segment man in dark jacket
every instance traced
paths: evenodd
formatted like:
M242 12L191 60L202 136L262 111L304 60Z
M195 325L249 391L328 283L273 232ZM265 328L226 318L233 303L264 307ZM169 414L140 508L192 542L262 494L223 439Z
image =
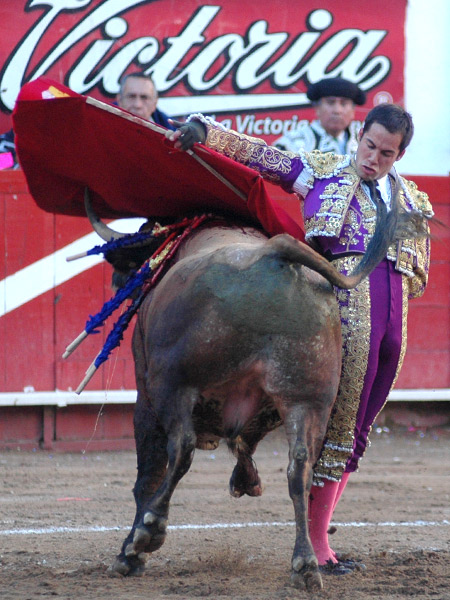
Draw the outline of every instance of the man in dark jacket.
M168 122L168 116L162 111L157 108L158 97L158 93L151 77L139 72L127 74L121 81L120 91L117 97L117 102L120 107L135 115L172 130L175 128Z

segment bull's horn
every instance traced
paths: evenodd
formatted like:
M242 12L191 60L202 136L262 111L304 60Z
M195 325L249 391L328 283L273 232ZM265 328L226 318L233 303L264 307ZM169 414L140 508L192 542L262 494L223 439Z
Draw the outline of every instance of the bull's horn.
M126 237L130 234L116 231L111 228L101 221L101 220L95 213L90 200L89 189L86 187L84 192L85 206L86 213L94 230L104 241L108 242ZM138 248L149 245L153 242L153 238L149 235L148 237L133 244L128 244L127 248L129 249ZM86 255L83 253L72 256L66 259L69 260L74 260Z
M107 242L125 237L127 234L115 231L102 222L98 216L94 212L90 199L89 191L86 186L84 194L85 206L86 213L94 230L103 240Z

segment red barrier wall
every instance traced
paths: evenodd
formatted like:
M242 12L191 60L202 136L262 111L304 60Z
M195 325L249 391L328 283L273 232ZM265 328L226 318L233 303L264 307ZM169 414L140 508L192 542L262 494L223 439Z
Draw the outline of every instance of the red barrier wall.
M107 322L104 333L89 336L67 360L60 358L67 345L84 329L86 319L100 310L104 302L111 297L110 286L111 268L106 262L83 272L70 280L46 292L0 317L0 334L4 342L0 348L0 392L23 391L26 387L36 390L66 390L75 389L83 378L86 370L102 347L104 339L118 315L113 315L111 323ZM64 217L47 213L38 208L28 193L22 171L0 172L0 222L3 232L0 249L0 280L12 275L48 256L84 235L91 233L92 229L86 218ZM130 346L131 326L118 350L100 369L87 389L131 389L135 388Z
M118 315L112 317L101 334L89 336L67 361L60 358L66 347L83 329L88 315L96 313L110 296L109 288L111 269L105 262L85 271L0 317L0 392L21 392L28 387L38 391L75 389L83 378L86 370L102 346L104 339ZM33 447L40 444L44 447L77 450L87 448L91 450L132 447L132 405L106 405L101 412L95 406L0 408L0 447ZM403 369L396 388L450 388L450 247L449 230L433 225L432 260L428 289L423 297L410 303L409 342ZM22 171L2 171L0 175L0 225L3 234L0 239L0 282L85 235L92 232L87 219L52 215L37 208L27 191ZM93 378L86 389L135 389L134 372L130 346L132 326L121 345ZM417 185L431 196L437 219L450 226L450 178L414 176ZM293 199L272 188L293 216L300 215Z
M403 368L396 385L397 388L450 388L450 229L433 225L432 230L431 266L427 290L423 296L410 302L408 324L408 347ZM449 227L450 223L450 178L412 176L411 179L415 181L420 189L428 193L432 202L436 218Z

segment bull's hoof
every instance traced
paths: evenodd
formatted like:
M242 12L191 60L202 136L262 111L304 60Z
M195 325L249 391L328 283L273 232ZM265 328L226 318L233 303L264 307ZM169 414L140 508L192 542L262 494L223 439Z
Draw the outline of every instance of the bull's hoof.
M125 549L125 556L134 556L143 553L149 553L153 552L161 547L165 541L167 526L167 518L158 515L149 511L144 516L142 524L135 529L132 542Z
M212 434L197 434L196 449L207 450L216 450L219 445L220 437L216 436Z
M145 565L148 558L148 554L160 548L164 542L166 536L167 522L167 518L155 514L150 511L144 514L143 522L137 527L132 532L125 541L121 552L108 570L111 575L117 574L125 576L143 576L145 569Z
M319 591L323 589L322 577L321 576L316 556L312 555L305 558L298 556L293 559L292 565L291 582L296 587L301 589L305 587L307 591L311 593Z
M109 575L113 576L117 575L138 577L143 576L145 569L145 565L147 558L147 554L142 553L138 555L123 556L119 555L107 571Z
M315 570L305 569L300 572L292 571L291 576L291 584L298 589L306 589L309 593L313 593L318 592L323 589L323 585L322 578L318 569Z
M234 485L230 480L230 493L234 498L239 498L246 494L252 497L257 497L262 495L262 486L261 481L258 476L258 480L254 483L246 484L243 486Z
M245 464L236 464L229 482L230 493L234 498L239 498L246 494L252 497L261 496L263 491L262 484L255 465L253 461L251 461Z

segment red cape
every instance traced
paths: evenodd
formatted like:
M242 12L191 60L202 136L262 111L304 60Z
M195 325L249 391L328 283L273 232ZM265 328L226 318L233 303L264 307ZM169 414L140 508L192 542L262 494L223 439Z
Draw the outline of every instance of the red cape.
M198 158L187 153L175 150L172 143L165 138L165 129L138 118L121 109L78 94L57 82L41 77L25 85L19 94L13 114L13 120L18 158L25 175L30 192L37 205L46 211L66 215L85 216L84 201L84 187L90 188L93 208L100 218L164 216L180 216L193 211L227 213L258 221L271 236L285 231L303 242L304 234L300 226L267 192L264 181L258 173L223 156L201 145L196 145L192 151Z

